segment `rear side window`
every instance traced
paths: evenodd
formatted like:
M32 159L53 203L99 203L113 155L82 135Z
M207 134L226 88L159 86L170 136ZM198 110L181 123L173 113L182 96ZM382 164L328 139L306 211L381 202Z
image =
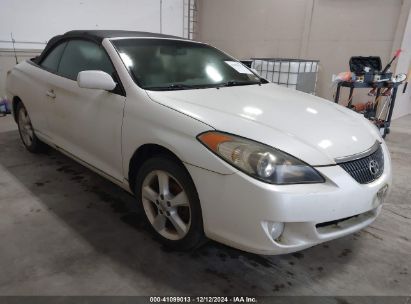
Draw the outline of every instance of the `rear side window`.
M58 72L61 75L71 79L76 80L79 72L87 70L100 70L112 75L114 71L114 69L107 55L103 49L95 43L83 40L70 40L61 59Z
M52 72L57 72L59 63L67 42L65 42L58 45L53 49L51 51L45 58L41 63L40 66Z

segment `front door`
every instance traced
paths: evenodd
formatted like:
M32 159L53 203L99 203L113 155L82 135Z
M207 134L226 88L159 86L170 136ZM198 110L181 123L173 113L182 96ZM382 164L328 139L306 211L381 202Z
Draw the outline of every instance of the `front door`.
M124 94L101 90L80 88L76 81L78 73L85 70L101 70L114 76L114 67L102 47L92 42L84 40L70 40L67 45L61 59L58 70L58 76L51 79L50 90L54 95L49 103L50 109L48 120L54 143L67 152L116 179L122 182L123 178L121 147L121 133L123 114L126 99Z

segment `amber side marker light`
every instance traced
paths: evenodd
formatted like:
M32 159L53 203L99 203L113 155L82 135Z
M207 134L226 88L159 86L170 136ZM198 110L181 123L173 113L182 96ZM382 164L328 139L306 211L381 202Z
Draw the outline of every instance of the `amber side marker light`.
M206 132L208 133L204 133L197 137L204 144L211 150L216 153L218 152L218 148L219 144L230 141L234 140L229 136L228 135L215 132Z

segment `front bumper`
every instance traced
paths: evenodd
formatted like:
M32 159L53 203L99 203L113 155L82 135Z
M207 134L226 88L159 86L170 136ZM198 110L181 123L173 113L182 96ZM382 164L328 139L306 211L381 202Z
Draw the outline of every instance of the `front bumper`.
M382 143L385 161L384 172L380 178L370 184L360 184L338 165L315 168L326 177L326 183L316 184L282 185L272 185L261 182L246 175L239 171L230 175L223 175L190 165L186 165L196 185L201 203L205 233L210 238L239 249L255 253L268 255L288 253L304 249L320 243L347 235L366 227L377 217L381 209L382 199L377 193L383 188L390 188L391 182L391 163L386 144ZM272 239L269 229L271 223L284 223L284 229L279 238Z

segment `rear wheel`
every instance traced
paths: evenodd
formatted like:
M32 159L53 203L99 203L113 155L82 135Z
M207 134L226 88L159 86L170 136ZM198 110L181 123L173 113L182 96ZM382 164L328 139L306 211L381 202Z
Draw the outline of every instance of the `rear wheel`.
M183 250L191 249L199 245L204 239L203 226L200 203L194 184L185 168L180 164L175 161L165 157L156 157L146 161L141 168L138 173L136 181L136 195L140 202L146 216L147 221L155 234L163 244L174 249Z
M35 134L29 115L23 103L19 102L16 108L17 117L17 121L20 137L26 149L33 153L36 153L44 151L46 146L44 143L39 140Z

